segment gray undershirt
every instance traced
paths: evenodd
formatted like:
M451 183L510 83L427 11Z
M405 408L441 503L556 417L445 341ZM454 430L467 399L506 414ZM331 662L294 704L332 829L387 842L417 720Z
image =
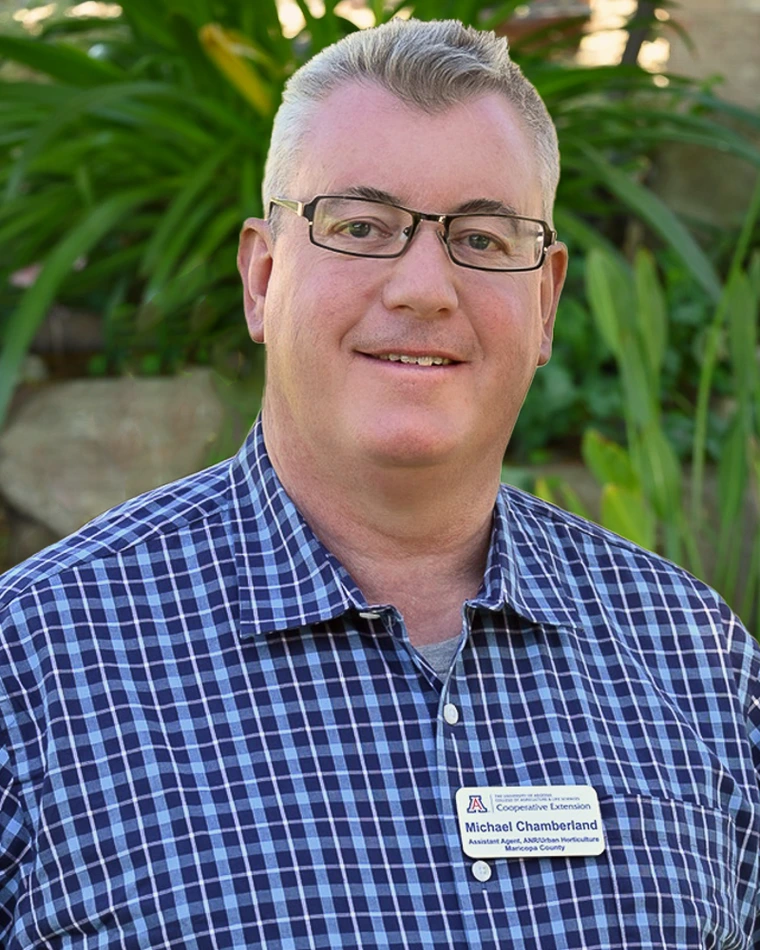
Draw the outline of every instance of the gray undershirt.
M448 673L460 639L460 634L439 642L416 647L417 651L433 669L442 680Z

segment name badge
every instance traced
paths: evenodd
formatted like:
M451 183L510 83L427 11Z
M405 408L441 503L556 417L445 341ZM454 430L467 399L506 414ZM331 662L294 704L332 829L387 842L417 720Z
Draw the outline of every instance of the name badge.
M600 809L596 792L591 786L564 786L468 787L459 789L456 794L456 806L464 853L471 858L482 859L488 858L563 857L592 856L601 854L605 849Z

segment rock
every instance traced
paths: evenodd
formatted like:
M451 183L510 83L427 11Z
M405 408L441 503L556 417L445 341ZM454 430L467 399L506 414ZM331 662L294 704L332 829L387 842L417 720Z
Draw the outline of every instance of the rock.
M6 508L4 522L7 540L0 558L0 573L10 567L25 560L34 554L58 540L60 536L43 525L35 521Z
M223 427L225 412L209 370L198 369L173 378L133 378L70 381L43 387L25 401L0 439L0 492L15 511L33 520L59 538L69 534L100 513L133 496L193 472L209 464L210 452Z
M40 356L33 353L28 353L24 359L19 372L19 383L29 383L33 384L43 382L50 376L45 362Z

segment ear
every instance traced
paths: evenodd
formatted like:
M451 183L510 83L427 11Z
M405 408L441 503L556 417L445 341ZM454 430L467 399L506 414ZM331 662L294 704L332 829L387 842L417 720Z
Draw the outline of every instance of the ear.
M243 284L245 317L251 339L258 343L264 343L264 315L266 295L272 267L273 240L269 224L265 219L250 218L245 221L241 232L237 260L238 268Z
M560 296L567 272L568 260L567 246L559 241L549 248L541 273L541 306L543 329L543 333L538 365L543 366L548 362L552 351L552 343L555 319Z

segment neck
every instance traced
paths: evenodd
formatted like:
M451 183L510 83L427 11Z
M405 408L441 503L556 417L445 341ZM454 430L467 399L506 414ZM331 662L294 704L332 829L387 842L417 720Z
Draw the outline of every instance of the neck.
M381 467L355 458L326 460L302 443L292 445L267 430L265 416L265 432L268 454L284 487L319 539L345 566L370 604L391 604L401 611L412 643L432 643L457 634L461 628L461 611L464 601L476 595L482 582L490 541L493 507L499 484L500 456L488 468L472 461L420 467Z

